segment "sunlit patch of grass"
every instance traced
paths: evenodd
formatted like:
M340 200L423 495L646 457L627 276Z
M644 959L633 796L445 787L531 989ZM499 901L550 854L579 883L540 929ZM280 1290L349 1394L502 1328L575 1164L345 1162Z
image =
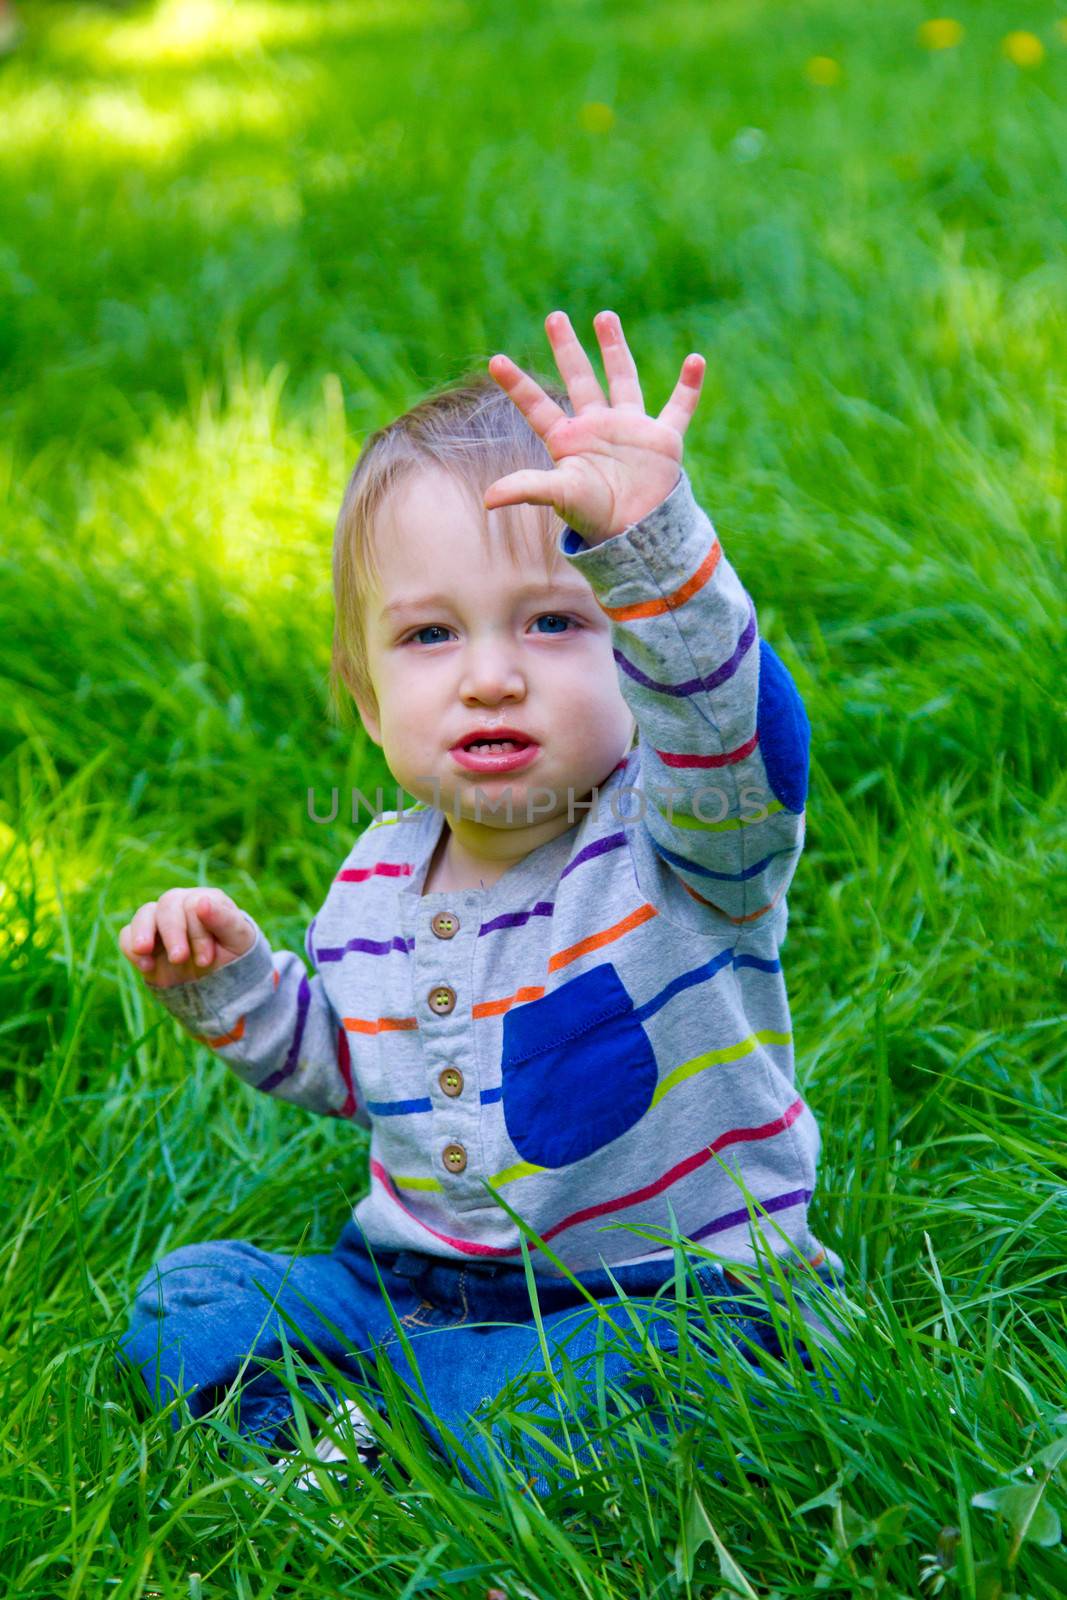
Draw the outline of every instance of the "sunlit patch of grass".
M56 53L100 69L201 66L214 61L261 57L264 51L328 43L334 36L356 37L383 29L415 29L437 20L461 23L469 17L469 7L461 0L331 0L329 5L283 3L279 0L252 0L237 5L223 0L158 0L146 9L124 16L82 8L58 18L50 31L50 46Z
M180 96L151 94L146 88L133 84L40 83L11 96L5 110L5 158L12 163L49 154L61 143L65 161L74 169L83 162L95 168L131 159L150 167L174 167L196 146L241 134L278 139L294 132L302 120L301 93L294 84L287 87L202 81L189 85ZM304 85L304 94L313 95L314 85Z

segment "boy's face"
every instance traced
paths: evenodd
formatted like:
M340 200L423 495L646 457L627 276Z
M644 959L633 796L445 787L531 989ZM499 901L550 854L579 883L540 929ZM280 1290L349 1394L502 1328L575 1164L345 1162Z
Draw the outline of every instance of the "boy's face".
M579 810L568 820L569 795L578 800L603 783L630 748L635 722L620 690L609 625L588 584L556 550L546 574L545 539L531 506L515 508L524 534L514 562L501 541L497 511L488 512L490 538L485 540L469 498L451 476L437 468L420 471L402 483L382 507L373 533L380 583L367 597L365 619L370 670L378 711L359 705L365 727L384 752L394 779L409 793L428 802L473 819L475 790L481 789L483 825L521 829L534 822L530 847L587 815ZM470 771L453 751L476 730L510 726L537 745L519 771ZM509 825L503 803L510 790L514 821ZM477 832L466 831L469 844L477 846ZM486 809L499 798L499 814Z

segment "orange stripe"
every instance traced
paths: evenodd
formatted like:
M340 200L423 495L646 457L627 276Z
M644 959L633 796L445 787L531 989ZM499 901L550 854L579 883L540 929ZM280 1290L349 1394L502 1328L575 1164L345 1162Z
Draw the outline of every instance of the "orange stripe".
M825 1260L826 1256L825 1249L821 1249L815 1258L809 1258L810 1265L817 1267Z
M669 610L679 608L710 579L722 554L721 545L716 535L704 560L694 574L672 594L662 598L620 607L601 606L602 611L611 619L617 621L631 621L663 614Z
M280 980L280 974L276 967L273 971L273 985L276 990L278 988Z
M213 1049L217 1049L239 1040L243 1037L245 1025L245 1017L241 1016L232 1031L214 1038L195 1036L198 1042L202 1043Z
M621 937L628 932L658 914L656 908L647 902L616 924L552 955L547 964L548 972L556 971L569 964L583 954L593 951ZM511 995L496 1000L479 1003L472 1008L473 1018L482 1018L501 1014L509 1010L514 1004L537 999L545 993L544 986L520 988Z
M555 971L576 959L581 955L595 950L621 937L626 933L658 914L655 907L647 903L614 925L554 954L548 962L548 971Z
M519 988L514 994L503 999L476 1004L472 1009L472 1017L479 1018L498 1015L507 1011L514 1004L540 998L545 992L544 986Z
M733 924L740 925L763 915L775 905L783 890L779 890L778 894L768 903L757 910L740 917L732 917L720 907L700 895L679 877L682 887L698 902L715 910Z
M383 1017L376 1019L366 1019L347 1017L342 1019L344 1028L349 1031L375 1035L380 1032L418 1029L418 1023L416 1017L402 1018Z

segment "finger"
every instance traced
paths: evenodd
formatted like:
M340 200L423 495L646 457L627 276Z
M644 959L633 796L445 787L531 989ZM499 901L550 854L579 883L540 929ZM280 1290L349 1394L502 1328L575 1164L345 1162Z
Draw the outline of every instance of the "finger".
M485 492L484 503L491 510L504 506L526 503L544 505L555 505L560 495L559 473L552 471L531 470L519 470L495 481Z
M671 427L683 435L698 403L706 370L706 359L698 353L691 353L683 362L679 379L670 398L657 419Z
M158 935L168 960L175 966L181 965L190 959L190 955L185 908L185 897L188 891L179 889L165 891L158 902L156 916Z
M134 960L143 973L155 973L155 911L158 905L153 901L148 901L142 906L138 906L130 924L130 946L134 956Z
M619 317L612 311L604 310L593 319L609 384L611 405L635 407L644 412L644 403L635 362L627 344Z
M554 311L546 318L545 327L561 377L565 384L576 416L591 406L607 406L607 401L593 367L566 314L561 311Z
M206 930L227 950L239 954L243 953L252 946L255 937L246 917L228 896L218 890L200 891L196 898L195 905L197 913Z
M185 905L186 922L194 963L201 968L209 966L215 958L215 940L198 915L197 906L200 895L196 892L190 892Z
M155 964L154 958L136 953L134 946L134 937L132 923L123 927L120 931L118 940L121 951L131 964L142 972L147 973L153 971Z
M566 414L559 405L548 396L536 381L503 354L496 354L489 360L488 369L493 379L502 387L536 433L543 439Z
M137 909L130 924L132 949L138 955L149 955L154 948L156 936L156 902L147 902Z

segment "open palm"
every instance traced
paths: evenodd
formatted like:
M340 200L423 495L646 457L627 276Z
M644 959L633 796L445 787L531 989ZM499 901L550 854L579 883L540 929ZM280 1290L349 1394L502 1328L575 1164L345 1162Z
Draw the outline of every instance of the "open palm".
M657 418L646 413L635 364L615 313L604 310L594 320L609 385L610 403L565 312L551 312L544 326L575 414L571 418L534 380L503 353L493 356L488 369L543 441L556 466L551 470L521 470L497 480L485 491L486 508L523 503L551 505L567 523L594 544L639 521L666 498L678 481L684 433L698 402L705 369L704 357L693 353L686 358L672 396Z

